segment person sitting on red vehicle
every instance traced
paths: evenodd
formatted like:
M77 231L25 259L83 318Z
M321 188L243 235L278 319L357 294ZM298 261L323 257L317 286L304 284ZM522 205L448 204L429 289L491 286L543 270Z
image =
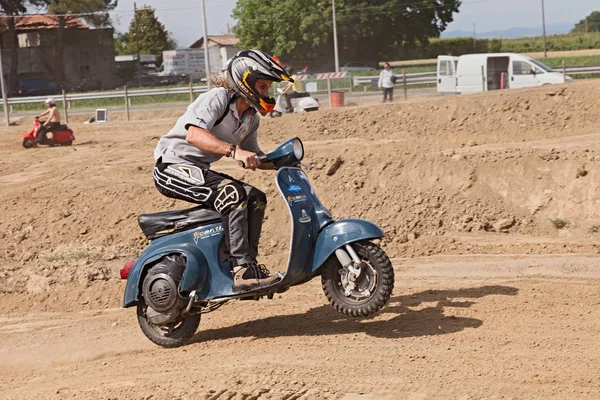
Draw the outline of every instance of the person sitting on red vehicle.
M308 97L310 93L303 92L302 83L296 74L292 74L292 68L287 66L286 71L291 78L290 83L289 81L281 94L285 96L286 102L287 104L286 111L290 113L294 112L294 107L292 106L291 99L301 98L304 97Z
M61 125L60 120L60 113L58 109L54 98L50 97L44 103L47 105L48 109L36 117L40 118L48 114L48 118L40 128L37 139L38 143L42 144L47 140L46 136L47 132L58 129Z

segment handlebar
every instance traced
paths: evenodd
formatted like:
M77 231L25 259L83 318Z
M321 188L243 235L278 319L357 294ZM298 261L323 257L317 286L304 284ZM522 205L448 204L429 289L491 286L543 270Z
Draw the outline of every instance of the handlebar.
M256 156L254 157L261 161L261 163L269 162L270 160L265 156L267 155L259 155L261 156ZM245 163L242 161L238 161L238 165L243 168L245 168Z

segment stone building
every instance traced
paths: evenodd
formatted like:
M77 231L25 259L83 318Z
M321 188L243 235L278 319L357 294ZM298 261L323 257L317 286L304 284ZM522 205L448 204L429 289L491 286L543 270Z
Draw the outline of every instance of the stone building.
M48 15L15 16L16 33L18 45L17 52L17 81L35 78L45 78L53 80L70 91L75 90L105 89L112 88L118 84L114 59L114 48L113 29L91 29L78 19L70 16L61 35L56 17ZM3 17L0 21L3 72L6 82L10 81L12 58L10 43L11 39L7 27L7 19Z

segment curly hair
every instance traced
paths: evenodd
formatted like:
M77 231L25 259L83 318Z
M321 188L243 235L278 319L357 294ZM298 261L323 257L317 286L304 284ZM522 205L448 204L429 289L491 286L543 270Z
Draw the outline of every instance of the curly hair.
M228 78L226 74L220 73L219 74L213 75L209 75L208 79L213 87L221 87L225 88L229 90L233 90L233 87L231 82Z

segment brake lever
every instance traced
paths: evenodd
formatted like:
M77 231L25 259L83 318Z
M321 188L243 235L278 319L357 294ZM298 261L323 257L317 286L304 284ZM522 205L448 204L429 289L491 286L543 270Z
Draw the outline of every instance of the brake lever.
M308 169L312 169L316 166L315 165L314 163L309 163L307 164L300 162L300 165Z

